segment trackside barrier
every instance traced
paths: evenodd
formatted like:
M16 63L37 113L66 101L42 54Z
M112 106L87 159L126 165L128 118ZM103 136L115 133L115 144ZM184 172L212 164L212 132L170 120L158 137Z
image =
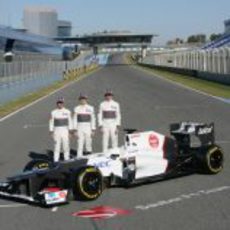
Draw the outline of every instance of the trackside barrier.
M0 106L8 102L48 86L55 82L71 78L74 78L98 66L98 64L92 54L87 54L73 61L63 62L65 61L45 61L39 60L23 62L16 62L8 63L0 62Z
M149 55L140 62L141 65L162 69L182 74L185 74L204 79L221 83L226 84L230 84L230 47L223 47L218 49L202 50L199 49L195 50L169 50L165 51L155 52Z
M92 63L94 64L91 64L87 66L76 68L65 71L64 72L64 79L67 80L71 78L77 77L82 74L87 73L87 72L92 70L96 68L97 68L98 64Z

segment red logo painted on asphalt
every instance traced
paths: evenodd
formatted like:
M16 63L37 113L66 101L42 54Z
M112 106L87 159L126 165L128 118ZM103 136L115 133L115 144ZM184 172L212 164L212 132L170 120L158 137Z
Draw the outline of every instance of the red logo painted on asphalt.
M157 136L155 134L151 134L149 137L149 143L151 147L155 149L156 148L158 148L159 144L159 140Z
M90 218L96 220L100 220L105 219L112 218L116 216L123 216L128 215L132 212L131 211L115 208L107 206L100 206L87 210L80 211L72 214L72 216L84 218Z

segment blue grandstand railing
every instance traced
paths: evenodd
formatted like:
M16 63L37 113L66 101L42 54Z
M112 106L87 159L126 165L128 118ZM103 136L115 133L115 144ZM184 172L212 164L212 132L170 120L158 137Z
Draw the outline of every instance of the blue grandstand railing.
M214 41L209 43L202 47L203 50L208 49L221 48L219 47L230 45L230 34L225 34L227 35L224 35L220 38Z

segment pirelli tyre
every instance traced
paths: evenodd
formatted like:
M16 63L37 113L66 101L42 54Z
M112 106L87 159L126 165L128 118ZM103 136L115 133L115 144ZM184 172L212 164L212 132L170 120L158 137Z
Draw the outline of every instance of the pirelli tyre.
M219 146L214 145L207 149L207 150L204 154L201 160L202 166L201 164L203 173L210 174L216 174L222 171L223 170L224 156L222 150Z
M37 160L33 160L28 163L27 164L24 168L23 172L24 170L24 172L28 171L37 170L41 170L48 169L52 167L52 163L50 161L46 160L39 159Z
M75 172L75 173L73 177L72 188L73 194L75 199L78 200L83 200L88 201L97 199L102 193L104 187L103 182L103 178L100 171L97 168L93 167L85 167Z

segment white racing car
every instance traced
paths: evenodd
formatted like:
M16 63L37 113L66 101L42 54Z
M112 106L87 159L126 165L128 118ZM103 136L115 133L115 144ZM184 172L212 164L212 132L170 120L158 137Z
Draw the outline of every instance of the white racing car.
M106 154L101 153L93 154L82 159L77 159L66 162L54 163L48 159L37 159L30 162L25 167L24 172L13 177L8 178L6 182L0 184L0 195L6 197L18 198L47 205L57 204L66 202L72 193L77 200L93 200L99 197L102 193L105 187L122 186L129 186L140 183L151 182L192 173L198 173L215 174L220 172L223 168L223 153L220 147L215 144L214 135L214 124L205 124L189 122L176 123L170 126L171 137L160 134L154 131L140 132L133 130L126 130L125 141L124 146L117 149L112 149Z

